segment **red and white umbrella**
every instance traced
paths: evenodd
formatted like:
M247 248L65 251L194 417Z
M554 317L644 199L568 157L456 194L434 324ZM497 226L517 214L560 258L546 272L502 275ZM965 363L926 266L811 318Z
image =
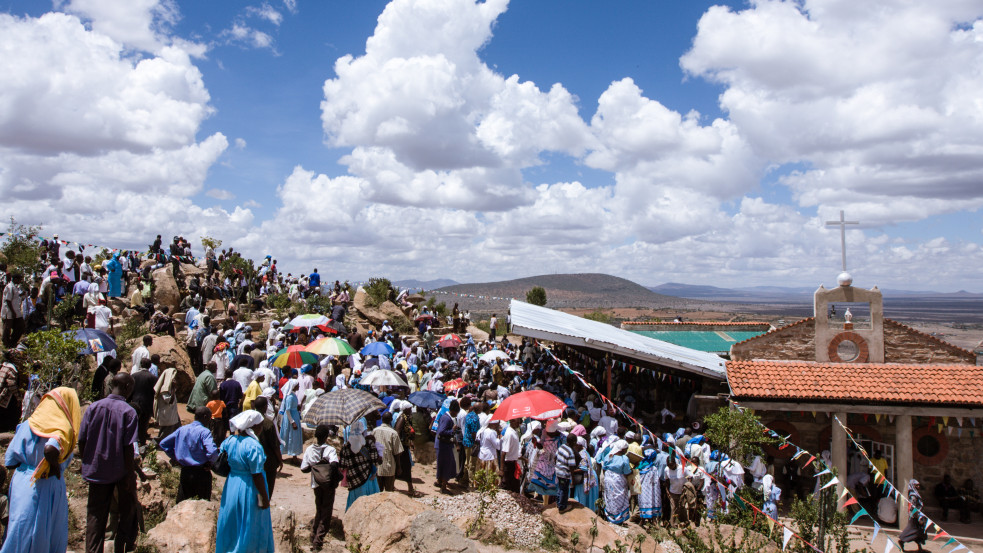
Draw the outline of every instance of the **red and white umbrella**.
M544 420L560 417L568 406L556 396L543 390L532 390L511 395L499 405L491 419L505 421L520 418L530 418Z
M460 337L454 334L450 333L442 336L439 340L437 344L439 347L446 348L455 348L461 345L463 342Z

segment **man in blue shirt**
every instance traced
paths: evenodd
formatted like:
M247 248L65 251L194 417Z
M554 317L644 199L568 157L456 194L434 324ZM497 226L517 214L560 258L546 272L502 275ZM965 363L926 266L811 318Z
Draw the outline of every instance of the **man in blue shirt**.
M320 276L316 267L309 276L308 280L310 292L311 294L320 295Z
M217 459L219 451L212 437L212 433L206 425L211 422L211 412L208 407L200 407L195 410L195 419L191 424L183 426L160 442L160 447L171 459L176 461L181 467L180 481L176 501L180 502L186 499L199 499L210 500L212 484L210 465Z

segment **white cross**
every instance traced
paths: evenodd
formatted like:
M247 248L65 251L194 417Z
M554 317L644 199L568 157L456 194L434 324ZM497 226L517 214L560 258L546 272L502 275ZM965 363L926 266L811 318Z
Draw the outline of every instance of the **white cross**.
M836 221L827 221L826 226L840 226L841 238L842 264L844 273L847 269L846 261L845 238L845 233L846 225L859 225L859 221L846 221L844 211L840 209L840 218Z

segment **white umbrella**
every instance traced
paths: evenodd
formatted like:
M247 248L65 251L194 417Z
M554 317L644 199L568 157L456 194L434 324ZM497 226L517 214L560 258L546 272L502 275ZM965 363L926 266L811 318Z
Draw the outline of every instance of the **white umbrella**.
M362 377L359 384L370 386L399 386L406 387L407 383L395 372L388 370L378 369Z
M503 350L494 349L482 355L479 359L488 363L492 363L496 360L501 359L510 359L508 355Z
M513 365L515 364L507 366L504 370L504 372L523 372L524 370L521 366L515 365Z

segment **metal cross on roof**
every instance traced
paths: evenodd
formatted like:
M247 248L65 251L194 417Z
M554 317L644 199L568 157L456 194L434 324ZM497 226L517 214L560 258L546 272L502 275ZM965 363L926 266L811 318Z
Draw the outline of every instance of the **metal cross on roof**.
M846 225L859 225L859 221L846 221L844 211L840 209L840 216L839 220L826 222L826 226L840 226L841 238L842 265L844 273L847 269L846 260L845 237L845 233Z

